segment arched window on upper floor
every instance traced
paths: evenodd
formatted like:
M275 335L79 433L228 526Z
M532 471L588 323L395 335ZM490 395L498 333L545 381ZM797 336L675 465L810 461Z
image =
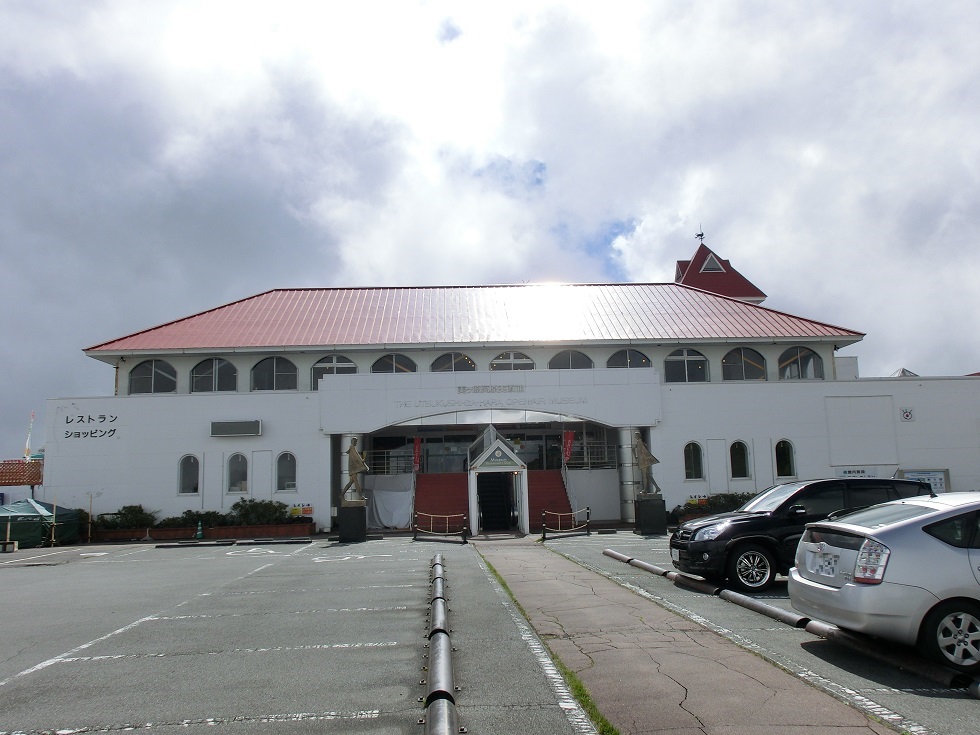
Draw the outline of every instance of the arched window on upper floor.
M745 479L751 477L749 459L749 453L747 444L742 441L735 441L729 446L731 479Z
M296 492L297 464L295 455L290 452L283 452L278 456L276 464L276 492Z
M589 357L580 351L572 350L566 350L556 354L549 362L549 369L591 369L594 367L593 362Z
M227 483L226 488L228 493L248 493L248 461L244 454L238 453L234 453L229 457L227 465Z
M522 352L509 351L501 353L491 361L490 368L492 371L501 370L531 370L535 369L535 364L532 359Z
M664 366L665 382L673 383L709 382L709 362L699 351L685 348L673 351L665 360Z
M311 371L311 386L312 390L317 390L320 379L326 375L347 374L353 374L357 373L357 367L355 363L344 355L328 355L317 362L313 367Z
M685 480L689 480L704 479L702 448L697 442L690 442L685 445L684 452Z
M471 358L464 354L459 352L449 352L438 357L431 363L430 372L446 372L469 371L475 371L476 367L475 363Z
M766 363L762 355L753 349L741 347L732 350L725 355L722 361L722 372L723 380L728 381L753 380L767 380Z
M179 468L179 483L178 492L181 494L195 494L199 493L200 473L200 464L198 458L193 455L186 455L180 459Z
M251 375L251 391L279 390L297 390L297 368L290 360L284 357L275 356L263 359L252 368Z
M141 362L132 369L129 374L129 394L176 393L177 374L175 369L167 361L159 359L152 359Z
M783 380L794 379L824 379L822 359L816 352L806 347L792 347L783 352L779 359L779 379Z
M372 366L372 373L410 373L418 371L416 364L411 358L399 353L391 353L385 355L377 360Z
M624 349L613 354L607 361L606 368L651 368L652 364L649 358L641 352L630 349Z
M212 392L237 391L237 368L227 360L220 358L209 358L200 362L191 371L191 392Z
M784 439L776 443L775 450L776 476L782 478L791 478L796 476L795 457L795 452L792 443Z

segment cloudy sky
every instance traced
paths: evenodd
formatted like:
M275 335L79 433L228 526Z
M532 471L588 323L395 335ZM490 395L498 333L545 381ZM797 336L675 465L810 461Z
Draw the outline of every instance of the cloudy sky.
M45 398L111 394L113 369L82 354L88 346L276 287L522 283L526 281L661 282L673 280L675 263L695 253L695 234L770 296L765 306L868 333L842 354L859 355L862 376L885 376L905 367L925 376L980 372L980 52L976 43L980 7L974 2L575 2L223 2L0 0L0 236L4 279L0 291L5 379L0 399L0 456L21 456L31 411L37 412L33 449L42 444Z

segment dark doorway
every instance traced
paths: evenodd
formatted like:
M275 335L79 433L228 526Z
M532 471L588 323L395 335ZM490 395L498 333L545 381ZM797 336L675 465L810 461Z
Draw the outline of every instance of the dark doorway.
M485 532L490 531L511 531L511 519L513 507L511 493L513 474L508 472L477 473L477 489L479 506L481 514L481 530Z

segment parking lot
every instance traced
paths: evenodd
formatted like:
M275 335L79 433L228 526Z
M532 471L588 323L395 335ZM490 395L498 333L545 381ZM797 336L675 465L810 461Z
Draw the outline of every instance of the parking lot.
M894 644L866 640L867 650L860 651L824 639L711 595L674 584L665 578L634 567L603 554L607 548L665 569L672 569L667 536L640 536L622 531L616 534L548 539L548 547L615 580L686 617L694 619L800 677L875 716L900 731L957 735L977 734L980 702L961 689L946 688L922 673L933 666L914 651ZM751 596L773 607L792 610L783 577L770 591Z
M155 731L263 733L420 733L425 691L430 565L436 553L445 559L459 719L469 732L589 733L540 643L478 554L480 540L468 546L395 538L343 545L321 538L311 543L160 548L148 544L25 550L0 557L0 643L0 733L105 732L129 728ZM864 653L856 652L709 595L687 589L602 554L609 548L669 569L667 538L620 533L548 539L547 547L728 638L901 731L963 735L975 733L980 704L962 690L949 689ZM783 583L764 597L768 603L789 608Z

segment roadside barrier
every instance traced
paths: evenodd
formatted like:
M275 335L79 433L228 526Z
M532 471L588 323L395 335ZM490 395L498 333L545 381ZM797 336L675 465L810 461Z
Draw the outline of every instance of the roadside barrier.
M461 536L461 543L466 544L469 533L468 522L466 514L437 515L416 511L414 515L413 526L413 540L418 540L420 534L443 537Z
M583 528L586 535L591 535L590 522L591 512L589 506L578 511L561 513L546 510L542 511L542 541L546 540L548 532L566 534L581 533ZM579 519L584 512L584 522Z
M442 555L438 554L433 557L430 567L431 593L429 620L426 646L428 663L423 669L426 673L426 678L419 682L427 687L426 695L420 699L425 709L425 714L419 723L425 725L425 735L448 735L465 732L465 728L459 728L455 697L459 687L455 686L452 661L451 629L448 622L449 609L445 595L445 570Z
M806 617L779 607L768 604L750 596L729 590L712 583L704 581L633 558L611 549L605 549L602 553L606 556L665 578L679 586L712 595L767 616L795 628L801 628L814 635L850 648L903 669L914 670L926 679L951 689L966 689L971 696L980 699L980 680L951 670L933 662L917 658L912 662L909 657L886 651L874 645L867 639L828 623Z

